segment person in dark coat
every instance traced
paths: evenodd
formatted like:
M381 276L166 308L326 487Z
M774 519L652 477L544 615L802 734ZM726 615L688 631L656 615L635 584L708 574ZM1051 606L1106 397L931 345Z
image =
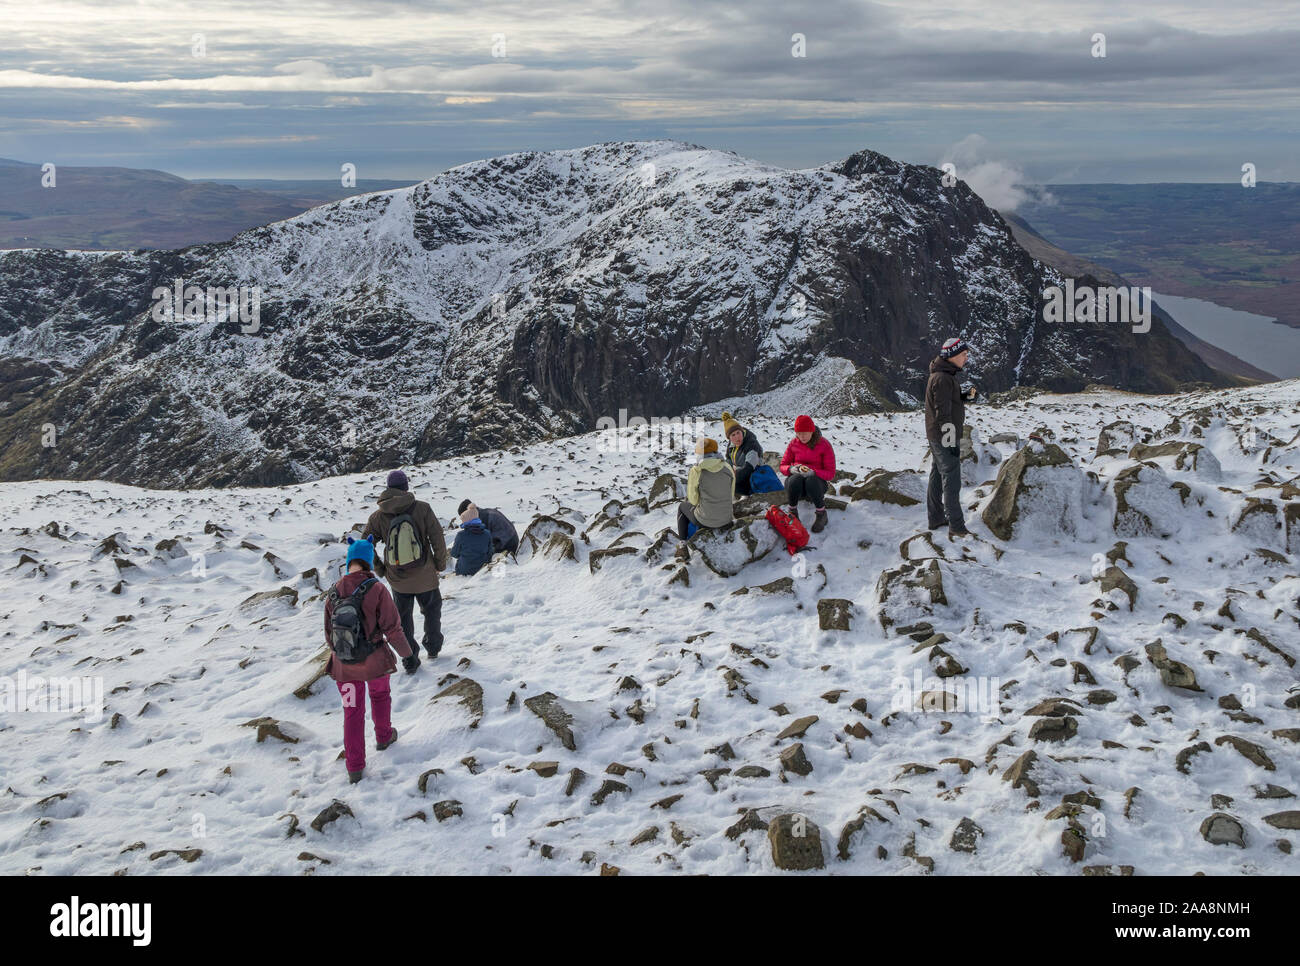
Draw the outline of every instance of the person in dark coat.
M978 392L973 385L963 394L958 377L969 358L969 345L961 338L950 338L944 344L939 355L930 363L924 403L925 427L932 458L927 491L928 529L935 530L948 525L950 539L968 536L961 503L960 443L963 435L965 402L974 400Z
M365 765L365 713L367 692L370 697L371 713L378 750L384 750L397 740L398 732L391 724L391 696L389 676L396 671L393 649L407 662L414 659L411 645L403 630L397 608L387 588L377 580L366 590L361 602L362 623L368 640L377 646L366 658L356 663L342 663L331 649L326 669L327 674L335 680L343 702L345 762L350 782L361 781ZM350 544L346 559L347 573L333 588L341 599L346 599L368 580L373 579L374 545L363 538ZM329 647L334 606L327 595L324 611L325 637Z
M725 457L734 470L736 482L735 491L736 496L751 495L750 478L756 468L763 464L763 451L753 432L737 422L728 411L722 414L724 434L728 442Z
M515 528L511 522L498 508L480 508L470 500L466 499L459 505L457 513L463 515L469 508L473 510L486 527L491 535L493 553L507 552L516 555L519 545L519 539Z
M492 536L488 528L478 514L477 508L471 503L460 515L461 524L457 532L450 553L456 560L455 573L462 576L471 576L477 573L493 556Z
M414 641L413 607L418 603L424 623L422 644L430 659L437 656L444 642L441 626L442 600L438 585L440 572L448 565L447 548L442 527L428 503L416 500L409 490L409 481L404 471L396 470L387 475L387 487L378 498L378 508L369 518L361 536L386 545L384 559L375 561L375 571L389 582L407 639ZM415 564L391 565L396 549L387 543L393 522L403 515L410 517L423 550L423 558ZM405 666L408 673L414 673L420 664L417 650L413 664Z

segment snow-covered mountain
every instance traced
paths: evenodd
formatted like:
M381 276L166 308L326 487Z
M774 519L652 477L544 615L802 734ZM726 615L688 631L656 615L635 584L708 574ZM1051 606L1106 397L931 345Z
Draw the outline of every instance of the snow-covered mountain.
M0 479L101 479L165 487L285 483L592 430L604 416L668 417L714 400L775 390L833 357L857 367L843 393L859 412L900 408L921 393L926 365L943 338L963 331L979 349L973 370L989 392L1024 384L1068 392L1096 382L1136 391L1172 391L1188 383L1227 384L1157 323L1147 335L1116 324L1053 326L1041 321L1042 290L1063 278L1019 247L1005 222L962 183L946 188L937 169L901 164L868 150L816 169L792 171L677 142L650 141L506 156L458 167L411 188L350 198L215 244L170 253L0 252ZM259 292L260 316L255 326L230 316L156 318L154 290L178 284Z
M472 579L444 579L446 649L437 662L392 680L398 743L381 754L370 745L366 780L346 783L338 692L319 675L323 594L344 554L338 535L368 514L383 477L368 473L268 489L145 490L110 483L0 484L0 697L12 701L19 676L98 682L103 714L9 711L0 720L5 752L0 792L0 873L576 873L761 872L812 864L840 873L1290 873L1300 824L1300 575L1300 383L1160 397L1097 390L971 407L963 499L974 536L957 542L923 531L920 414L841 415L824 421L842 470L827 529L795 568L751 501L739 526L695 540L690 564L676 564L670 527L684 456L614 447L599 433L415 466L412 486L446 520L464 496L502 509L527 531L518 562L503 559ZM769 451L782 447L798 396L791 390L761 399L767 418L741 412Z

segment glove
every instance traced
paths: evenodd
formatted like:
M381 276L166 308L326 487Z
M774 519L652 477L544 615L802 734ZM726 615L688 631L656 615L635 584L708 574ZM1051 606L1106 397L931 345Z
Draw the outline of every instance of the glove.
M407 674L414 674L420 665L419 658L413 654L402 659L402 665Z
M978 393L978 389L973 385L969 387L964 396L967 401L974 401Z

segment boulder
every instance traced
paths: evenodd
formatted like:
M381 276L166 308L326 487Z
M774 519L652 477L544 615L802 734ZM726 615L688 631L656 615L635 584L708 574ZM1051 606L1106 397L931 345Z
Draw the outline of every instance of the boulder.
M1138 588L1132 579L1120 568L1116 566L1110 566L1105 569L1099 577L1102 594L1108 594L1115 589L1121 592L1128 598L1128 610L1133 611L1138 595Z
M1073 737L1077 732L1077 719L1071 716L1063 717L1044 717L1034 722L1030 729L1029 736L1031 740L1056 742L1065 741Z
M773 861L777 868L790 871L799 871L824 868L824 859L821 828L805 816L796 814L787 813L776 816L769 822L767 831Z
M1124 456L1127 451L1138 439L1138 431L1134 424L1126 420L1116 420L1103 426L1097 435L1094 458L1106 456Z
M868 500L901 506L915 506L925 501L927 483L926 478L922 473L910 470L896 471L877 469L869 473L862 484L856 487L851 493L850 498L852 502Z
M621 545L603 549L592 550L588 556L589 570L592 575L596 574L610 561L619 557L636 556L640 554L640 549L634 546Z
M819 720L819 717L815 715L809 715L797 719L780 732L777 737L778 741L793 737L802 737L811 726Z
M1186 483L1170 481L1158 466L1140 463L1126 467L1115 476L1110 484L1115 501L1115 510L1112 524L1116 535L1130 537L1153 536L1163 538L1171 536L1185 528L1185 511L1192 492Z
M1263 821L1274 828L1292 831L1300 831L1300 811L1294 810L1288 810L1264 816Z
M463 706L468 710L471 718L470 729L476 728L483 717L483 691L481 686L469 678L462 678L447 686L430 699L431 703L446 698L457 700Z
M453 817L459 817L463 815L462 802L455 800L443 800L435 803L432 808L435 819L440 823L444 822Z
M595 515L588 522L587 526L582 535L583 542L589 542L591 536L609 528L619 528L622 524L624 505L620 500L612 499L607 501Z
M771 506L784 506L787 502L787 497L784 490L776 490L763 493L740 496L733 505L733 514L738 518L764 515Z
M647 498L649 508L656 508L677 503L685 497L686 489L686 482L678 477L670 473L664 473L657 476L651 485Z
M331 650L329 646L325 645L312 656L300 670L297 680L299 681L292 693L297 699L306 700L311 696L315 684L326 676Z
M535 516L525 529L520 540L519 558L526 559L546 546L552 537L557 534L571 538L575 531L573 524L549 515L540 515ZM569 538L569 546L572 547L572 540Z
M1144 647L1149 660L1158 670L1162 681L1166 686L1197 692L1204 690L1197 684L1195 675L1191 668L1184 664L1168 657L1165 647L1158 640Z
M1175 469L1188 472L1209 480L1219 480L1222 474L1220 463L1211 451L1202 445L1194 442L1182 440L1174 440L1155 444L1134 444L1129 451L1129 458L1142 461L1163 461Z
M348 804L336 799L323 809L310 823L312 829L318 832L323 832L325 825L330 824L343 817L355 817Z
M246 612L251 611L277 603L289 607L296 607L298 602L298 591L291 587L283 586L275 590L256 593L250 596L240 603L239 610Z
M1033 798L1039 797L1040 791L1039 787L1032 777L1032 771L1037 758L1036 752L1030 750L1023 753L1002 775L1002 780L1010 782L1013 788L1023 788Z
M1200 833L1205 840L1213 845L1234 845L1245 848L1244 829L1239 821L1226 813L1217 812L1203 820L1200 826Z
M729 577L738 574L746 567L764 558L774 549L785 544L776 531L761 515L738 520L727 526L716 528L701 528L687 543L696 549L707 568L720 576Z
M1213 752L1208 742L1200 741L1180 750L1175 756L1175 768L1179 773L1188 774L1192 758L1197 754Z
M1247 496L1245 504L1233 520L1230 530L1260 544L1281 543L1283 538L1282 529L1282 521L1277 504L1271 500Z
M889 820L869 806L863 806L855 817L845 824L837 840L837 854L840 860L847 860L851 857L853 840L856 835L864 829L868 820L885 824L889 824Z
M813 767L806 757L802 743L795 743L782 751L780 755L781 769L805 777L813 771Z
M557 695L549 691L525 699L524 703L527 708L542 719L543 723L560 738L562 744L568 751L576 751L576 741L571 727L575 719L563 706Z
M1018 451L1004 463L998 473L992 494L985 505L980 518L999 539L1011 540L1018 529L1024 526L1047 530L1054 534L1072 534L1077 532L1077 519L1081 513L1084 477L1065 452L1054 444L1032 443Z
M535 554L545 559L576 561L577 556L575 543L571 537L561 532L553 532L547 538L545 542Z
M630 794L630 789L626 784L610 779L605 779L597 791L593 793L590 800L592 805L598 807L602 805L611 794Z
M972 853L976 852L978 838L984 834L984 830L969 817L963 817L953 831L949 845L953 851Z
M282 731L279 721L269 716L264 716L242 723L243 727L252 727L256 729L256 743L262 743L270 737L286 743L298 743L300 738L286 734Z
M904 560L915 561L933 558L942 559L947 559L945 551L942 545L936 544L932 533L928 531L922 531L903 540L899 546L900 555Z
M849 631L854 604L851 600L835 598L824 598L819 600L817 606L820 629L826 631L832 630Z
M910 620L918 616L932 614L934 606L947 606L948 602L944 587L943 574L937 559L932 558L919 562L905 562L899 568L883 570L878 579L874 595L879 606L878 615L883 628L887 630L901 619Z
M1222 735L1213 742L1217 746L1230 745L1250 762L1267 771L1275 770L1274 763L1260 746L1243 738L1232 735Z

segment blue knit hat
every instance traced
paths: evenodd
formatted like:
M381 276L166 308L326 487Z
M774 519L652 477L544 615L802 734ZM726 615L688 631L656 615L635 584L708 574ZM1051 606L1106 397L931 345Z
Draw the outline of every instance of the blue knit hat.
M350 540L350 543L345 563L345 568L350 568L351 563L355 560L363 563L367 570L372 569L374 557L374 546L370 539Z
M388 475L386 484L388 488L402 490L408 490L409 482L405 473L401 469L390 472Z

